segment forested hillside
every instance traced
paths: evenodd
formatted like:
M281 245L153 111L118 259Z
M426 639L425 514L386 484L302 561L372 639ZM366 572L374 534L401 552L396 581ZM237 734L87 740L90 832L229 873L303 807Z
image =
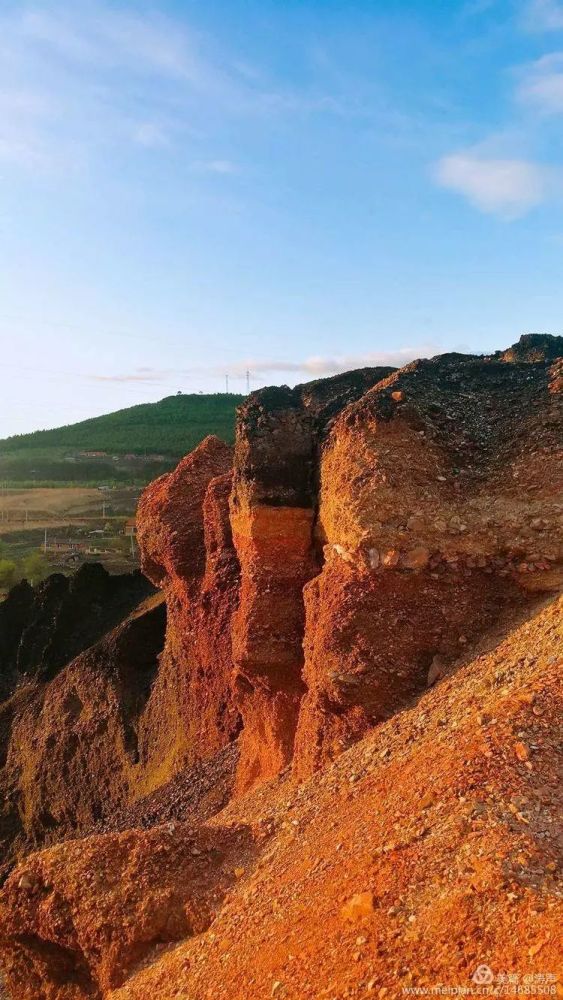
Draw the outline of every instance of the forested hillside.
M227 442L233 442L235 410L244 397L236 394L208 394L174 395L155 403L141 404L74 424L0 440L0 478L7 483L87 482L103 480L119 482L144 482L170 468L178 458L190 451L208 434L214 434Z

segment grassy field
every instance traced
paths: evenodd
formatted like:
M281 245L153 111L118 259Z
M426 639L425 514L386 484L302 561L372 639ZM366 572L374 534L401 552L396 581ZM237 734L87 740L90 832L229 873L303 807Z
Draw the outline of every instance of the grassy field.
M129 487L102 491L98 489L78 487L63 488L55 486L51 488L21 489L0 489L0 598L14 582L33 573L36 577L34 582L51 572L72 572L84 561L100 561L112 572L125 572L138 567L138 552L135 542L124 534L125 523L135 512L139 490Z
M53 527L58 524L85 523L90 519L99 520L105 516L130 516L134 510L138 491L132 487L102 491L97 488L81 487L65 487L55 486L50 488L12 488L0 487L0 535L21 528Z

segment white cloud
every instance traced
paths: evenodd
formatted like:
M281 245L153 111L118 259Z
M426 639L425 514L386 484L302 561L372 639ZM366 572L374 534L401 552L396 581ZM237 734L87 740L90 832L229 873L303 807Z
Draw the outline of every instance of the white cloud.
M526 7L524 12L523 23L527 30L534 32L559 31L563 29L563 4L555 0L530 0Z
M517 97L521 102L545 115L558 114L563 112L563 52L557 52L541 58L525 68L522 78L517 90Z
M481 211L498 215L506 219L513 219L521 216L544 201L549 193L551 177L548 169L532 161L513 159L489 158L468 151L454 154L442 158L435 167L435 178L438 184L462 195Z
M342 114L342 106L334 97L307 88L292 90L253 72L242 73L235 54L222 52L216 40L198 32L182 17L167 16L143 4L122 9L106 0L85 0L76 6L62 0L42 4L23 1L17 4L0 5L0 160L35 170L90 162L99 151L124 146L158 149L172 146L180 157L187 148L186 135L191 140L190 159L201 158L199 169L214 173L236 173L236 166L226 159L213 159L209 152L210 122L221 132L226 118L282 116L323 113ZM33 93L25 93L29 81L33 81Z

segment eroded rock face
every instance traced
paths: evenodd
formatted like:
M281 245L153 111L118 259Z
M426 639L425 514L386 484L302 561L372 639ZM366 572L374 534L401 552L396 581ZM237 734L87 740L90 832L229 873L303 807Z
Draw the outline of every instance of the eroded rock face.
M10 996L18 1000L176 1000L181 997L247 1000L284 992L293 1000L317 996L328 986L330 997L398 996L411 989L434 990L441 982L463 991L474 989L474 971L485 957L493 970L513 969L537 982L559 964L562 909L559 887L558 823L562 802L558 755L561 714L562 599L538 601L534 611L512 612L415 705L383 723L326 769L296 789L289 776L229 805L223 813L196 830L176 822L59 845L28 858L12 873L0 896L0 950Z
M208 437L170 473L160 478L143 492L138 508L138 535L144 573L164 591L167 607L167 633L159 670L139 731L139 758L146 768L145 794L172 778L182 767L213 755L235 737L240 724L231 693L232 664L230 622L237 601L238 565L231 538L228 508L233 449L214 437Z
M262 390L252 395L239 410L231 487L229 449L209 441L146 492L140 511L144 568L165 589L169 611L167 650L144 723L146 756L168 761L156 778L170 777L179 763L219 749L241 725L238 793L281 772L293 759L295 774L303 778L425 687L427 678L494 621L506 604L526 600L530 590L556 588L560 579L559 467L556 456L561 434L561 381L557 339L531 338L489 359L447 354L400 370L369 369L303 386Z
M368 369L292 389L285 387L257 392L239 409L235 450L235 473L230 507L234 542L241 568L240 603L233 624L233 653L236 697L243 721L238 787L240 792L280 772L291 760L298 715L303 691L304 585L319 572L321 558L314 541L319 449L330 420L350 401L356 399L392 369Z
M304 675L308 690L301 710L295 756L295 772L302 777L335 755L423 687L434 658L451 659L495 620L505 603L526 600L530 590L557 588L561 582L561 397L554 380L555 366L448 355L414 363L381 382L335 421L321 457L319 513L316 531L326 548L323 573L306 587L305 662Z

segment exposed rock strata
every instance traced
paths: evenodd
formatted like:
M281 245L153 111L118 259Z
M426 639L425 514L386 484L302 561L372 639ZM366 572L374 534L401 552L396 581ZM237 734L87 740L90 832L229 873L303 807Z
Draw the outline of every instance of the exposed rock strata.
M504 604L526 600L530 590L555 589L561 584L562 409L560 392L554 392L554 368L547 363L504 363L493 360L449 355L413 363L377 385L336 419L322 454L317 536L326 544L323 573L306 587L305 662L304 677L309 689L301 711L296 750L295 772L302 776L337 753L423 687L434 658L449 660L495 620Z
M235 689L243 723L238 787L240 792L280 772L290 762L303 688L304 585L319 572L321 560L314 536L319 460L319 451L331 420L349 403L362 396L366 389L393 369L368 369L290 389L266 389L252 395L239 410L235 449L235 473L231 503L231 520L234 541L241 568L240 602L233 624L233 658L235 666Z

